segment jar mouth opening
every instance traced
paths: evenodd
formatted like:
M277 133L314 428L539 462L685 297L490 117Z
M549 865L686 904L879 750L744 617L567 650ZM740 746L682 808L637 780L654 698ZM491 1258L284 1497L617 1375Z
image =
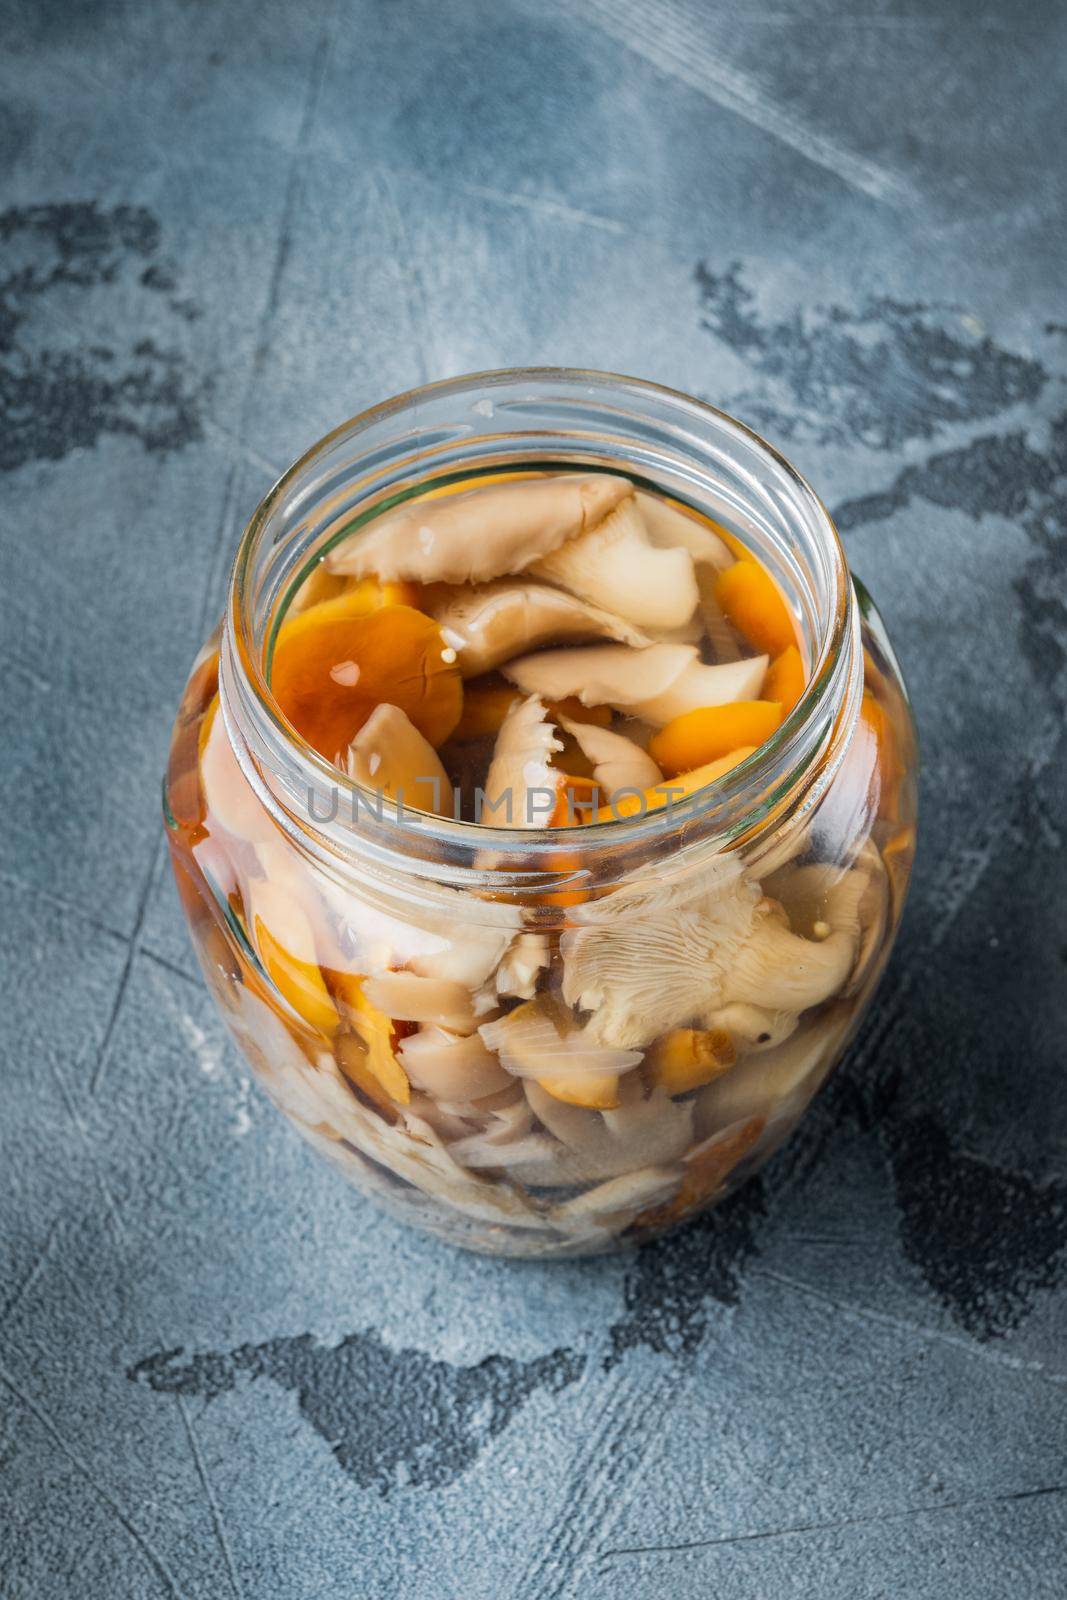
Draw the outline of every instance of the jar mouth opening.
M329 431L296 460L260 502L241 538L232 568L225 623L241 698L305 781L307 796L332 788L357 815L372 805L384 811L398 851L417 841L419 854L434 846L483 857L491 852L546 861L564 845L589 850L667 840L700 823L729 839L754 827L760 812L771 813L817 752L806 737L814 721L831 709L840 679L854 601L844 550L829 512L803 476L775 447L748 426L706 402L651 381L593 369L526 367L478 372L432 382L380 402ZM409 445L426 440L403 460L413 474L431 464L439 433L420 424L420 410L521 384L559 386L569 399L585 393L601 420L615 398L627 398L633 408L618 415L639 422L641 398L669 412L673 424L695 424L687 443L699 452L701 427L733 440L778 474L804 508L823 563L824 594L810 648L811 666L803 694L777 730L745 760L715 782L670 805L635 815L568 827L519 829L458 820L396 806L355 782L309 744L284 715L271 692L266 658L285 609L276 608L265 646L257 638L257 596L252 568L278 511L292 498L301 503L301 483L330 452L407 413L413 426L399 437ZM406 477L404 499L418 495L439 480L417 475ZM535 463L508 457L509 434L484 434L500 443L500 461L526 467ZM641 484L641 477L626 466L624 455L598 466L601 471L620 472ZM368 500L372 516L382 511L381 496ZM544 456L552 454L552 438L542 433ZM563 453L552 464L558 468L569 464ZM368 483L379 477L368 460ZM577 437L563 425L556 436ZM492 417L491 397L482 415ZM591 460L581 470L599 470Z

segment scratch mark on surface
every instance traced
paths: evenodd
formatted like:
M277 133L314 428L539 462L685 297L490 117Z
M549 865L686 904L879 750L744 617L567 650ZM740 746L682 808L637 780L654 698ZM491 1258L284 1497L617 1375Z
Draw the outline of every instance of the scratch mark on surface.
M127 1242L120 1209L102 1171L92 1160L92 1142L85 1121L71 1100L61 1075L53 1063L53 1076L69 1117L90 1160L92 1174L100 1193L114 1236L116 1253L129 1277ZM182 1394L175 1394L177 1407L188 1438L195 1469L201 1482L221 1553L237 1600L243 1600L228 1542L224 1533L220 1510L210 1486Z
M246 463L265 473L272 483L281 477L285 469L270 460L215 418L207 414L201 416L201 425L204 433L209 439L213 437L227 449L235 453Z
M29 1292L49 1260L55 1237L62 1219L58 1217L53 1220L46 1234L44 1242L39 1251L37 1257L19 1285L0 1312L0 1329L9 1322L18 1306Z
M585 0L583 9L604 32L669 75L773 137L858 192L896 207L912 206L919 198L913 186L881 165L851 151L813 129L768 96L754 80L728 63L723 52L709 43L707 15L668 0Z
M235 1600L243 1600L243 1592L237 1572L221 1512L208 1476L193 1424L183 1398L179 1395L177 1399L179 1413L185 1430L196 1471L208 1505L215 1533L224 1561Z
M1054 1385L1067 1385L1067 1373L1049 1369L1043 1362L1012 1356L996 1348L950 1332L883 1312L873 1308L839 1300L813 1286L768 1268L754 1267L751 1276L773 1282L799 1295L825 1305L850 1319L873 1324L896 1333L903 1333L922 1340L951 1347L973 1358L1022 1375L1031 1376Z
M858 1526L882 1523L889 1520L909 1519L964 1510L981 1509L1067 1493L1067 1484L1056 1484L984 1497L965 1498L925 1505L882 1510L872 1515L790 1525L785 1527L717 1537L645 1546L623 1547L605 1551L600 1559L605 1562L616 1558L679 1553L743 1544Z
M124 944L129 944L129 935L118 928L103 921L75 903L52 892L28 884L16 875L0 870L0 884L34 901L49 905L94 931Z
M533 195L519 191L502 191L491 186L461 181L455 186L465 193L503 205L621 236L628 235L631 231L625 224L544 196Z
M125 1530L165 1586L166 1591L177 1600L182 1600L181 1592L171 1572L161 1557L116 1500L102 1484L99 1470L91 1470L69 1445L47 1413L17 1385L14 1379L0 1365L0 1379L15 1397L35 1418L56 1446Z
M648 1462L646 1422L666 1408L678 1378L672 1362L661 1368L651 1379L646 1375L617 1384L605 1398L602 1389L591 1390L587 1411L595 1408L592 1428L582 1433L581 1444L569 1469L560 1499L560 1509L540 1540L534 1562L522 1575L510 1600L555 1600L579 1578L588 1565L595 1541L613 1528L632 1498L640 1469Z
M118 981L89 1087L90 1098L95 1097L102 1082L110 1057L116 1026L127 992L135 958L138 952L157 869L164 847L162 833L156 842L139 899L135 921Z
M397 201L393 189L391 175L385 167L380 166L373 172L372 183L381 213L392 238L392 253L400 276L408 291L406 295L408 319L418 360L418 382L425 383L435 374L445 370L437 352L433 320L430 315L427 295L419 264L418 250L414 248L405 222L403 208Z
M199 992L203 993L203 980L201 975L195 972L184 969L158 952L142 945L140 955L155 966L162 970L167 972L187 984L195 987Z

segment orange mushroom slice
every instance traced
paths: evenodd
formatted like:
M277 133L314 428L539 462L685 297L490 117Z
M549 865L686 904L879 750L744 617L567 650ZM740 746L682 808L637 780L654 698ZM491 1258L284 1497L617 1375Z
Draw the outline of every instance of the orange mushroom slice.
M396 1055L397 1031L388 1016L372 1004L363 991L363 978L345 971L325 970L323 977L342 1016L352 1027L355 1037L338 1050L341 1071L374 1100L380 1102L382 1093L390 1103L410 1104L411 1095L410 1082Z
M762 692L765 699L780 702L784 717L790 713L803 695L806 684L805 673L799 650L795 644L790 644L784 651L773 659L768 669Z
M280 709L306 741L327 758L340 766L343 753L379 704L388 703L403 711L413 726L435 747L447 740L459 721L462 709L462 682L454 651L447 647L433 619L406 605L391 605L359 615L344 610L344 596L307 611L279 632L270 672L270 686Z
M706 1029L677 1028L661 1036L645 1053L645 1071L651 1086L663 1088L671 1096L679 1095L703 1086L730 1069L736 1061L737 1051L731 1035L722 1028Z
M338 1012L317 961L314 936L310 922L300 905L280 884L258 878L249 884L247 896L249 931L267 976L291 1007L311 1026L324 1033L331 1034L338 1025Z
M755 560L747 558L736 562L719 574L715 584L714 595L726 617L757 650L777 656L796 641L795 629L784 599L767 570Z
M627 793L599 809L594 820L600 822L625 819L678 804L690 795L716 782L754 753L755 746L743 746L726 756L650 788L640 795Z
M652 737L649 744L649 754L667 776L672 777L718 760L742 746L759 746L776 731L782 720L782 706L772 700L747 700L696 709L672 720Z

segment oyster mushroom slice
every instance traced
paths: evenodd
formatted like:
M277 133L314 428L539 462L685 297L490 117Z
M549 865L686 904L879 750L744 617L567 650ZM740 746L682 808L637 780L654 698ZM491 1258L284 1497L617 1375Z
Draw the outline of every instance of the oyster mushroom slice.
M494 982L497 995L528 999L533 997L540 972L550 963L550 950L548 940L544 934L528 932L519 935L502 959L494 976Z
M742 1046L746 1053L772 1050L789 1038L798 1026L798 1017L792 1012L770 1011L748 1003L733 1002L705 1016L703 1020L707 1028L725 1031Z
M460 669L464 677L477 676L522 653L556 641L605 638L639 647L651 644L651 639L623 618L602 609L584 599L544 584L520 579L455 590L436 599L429 608L448 645L457 650Z
M693 515L644 491L638 490L635 495L636 504L643 519L650 543L659 548L679 548L688 551L694 562L721 570L732 564L735 558L723 540L704 522Z
M586 1030L591 1039L620 1048L642 1048L673 1028L699 1023L729 1000L725 989L734 966L766 913L758 912L759 888L745 877L736 857L722 856L706 863L699 888L637 879L602 899L572 909L573 924L559 940L564 964L562 993L565 1003L593 1012Z
M512 1079L477 1033L464 1036L435 1025L428 1025L402 1042L398 1052L408 1078L418 1088L444 1101L467 1101L494 1094L512 1086Z
M693 646L663 642L640 650L617 644L547 651L515 659L502 668L505 675L527 693L535 693L556 701L574 695L585 705L609 704L627 711L630 715L657 727L692 709L758 697L769 658L763 656L710 666L701 663Z
M547 717L546 707L536 695L530 695L510 708L500 729L485 784L481 817L477 819L493 825L528 829L546 826L556 804L559 776L551 767L552 755L564 749Z
M452 791L448 775L435 749L415 727L402 709L383 702L377 707L350 743L344 762L346 774L365 788L384 795L401 806L426 811L442 816L451 814Z
M696 1122L699 1135L706 1135L753 1116L765 1118L769 1124L798 1114L818 1086L850 1019L847 1010L838 1006L805 1023L784 1042L738 1063L732 1070L700 1090L697 1097Z
M731 661L722 661L712 666L693 661L666 689L634 706L635 713L657 728L690 711L744 700L758 699L768 663L766 655Z
M634 491L627 479L607 474L573 475L568 474L479 488L405 506L386 515L329 553L325 565L332 572L358 576L376 575L382 581L401 579L459 584L484 581L525 569L534 561L593 528Z
M543 994L516 1008L503 1018L482 1025L479 1031L484 1044L497 1053L502 1064L513 1076L533 1079L563 1073L574 1079L615 1079L640 1063L642 1053L633 1049L624 1049L598 1042L587 1029L578 1025L553 1001Z
M650 542L642 515L632 497L619 503L597 527L546 554L531 567L532 573L622 617L640 627L671 629L684 625L694 616L699 600L692 556L683 548L659 548Z
M537 694L556 701L576 696L584 706L609 705L628 710L667 690L699 656L693 645L667 643L636 651L624 645L606 645L545 651L513 660L502 668L504 675L527 694Z
M616 793L623 790L643 791L662 782L662 773L651 757L630 739L609 730L559 717L560 724L575 740L593 767L593 781L600 788L609 804Z
M526 1082L526 1096L538 1120L566 1150L575 1169L583 1173L587 1181L621 1175L649 1165L668 1165L681 1159L693 1136L693 1101L673 1100L661 1090L655 1090L645 1099L639 1085L627 1089L625 1106L603 1113L568 1104L547 1093L536 1081Z
M460 1033L470 1034L475 1030L476 1020L469 993L463 985L445 980L423 977L411 972L397 971L384 973L365 979L361 990L369 1003L394 1020L429 1023Z
M771 1011L800 1013L836 995L850 977L858 943L853 933L838 931L821 940L802 938L785 928L771 916L764 916L747 942L735 954L725 983L724 1000L747 1002Z

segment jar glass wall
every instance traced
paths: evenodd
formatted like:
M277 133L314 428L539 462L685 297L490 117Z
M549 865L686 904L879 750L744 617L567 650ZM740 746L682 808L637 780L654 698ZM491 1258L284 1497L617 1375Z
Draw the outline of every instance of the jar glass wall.
M684 395L596 372L536 371L474 375L402 396L338 429L295 465L257 510L236 556L225 619L196 662L177 714L164 805L174 869L200 962L232 1031L276 1105L358 1188L397 1214L458 1244L501 1254L575 1255L644 1239L716 1202L751 1174L788 1135L845 1047L878 981L901 914L915 844L916 762L913 729L898 669L871 599L850 580L834 527L814 494L782 458L739 424ZM270 696L272 644L331 549L388 508L518 471L618 472L710 518L767 567L787 601L805 657L807 688L775 735L720 781L658 812L557 830L487 827L400 809L365 793L300 739ZM575 1092L571 1075L596 1049L603 1093Z

